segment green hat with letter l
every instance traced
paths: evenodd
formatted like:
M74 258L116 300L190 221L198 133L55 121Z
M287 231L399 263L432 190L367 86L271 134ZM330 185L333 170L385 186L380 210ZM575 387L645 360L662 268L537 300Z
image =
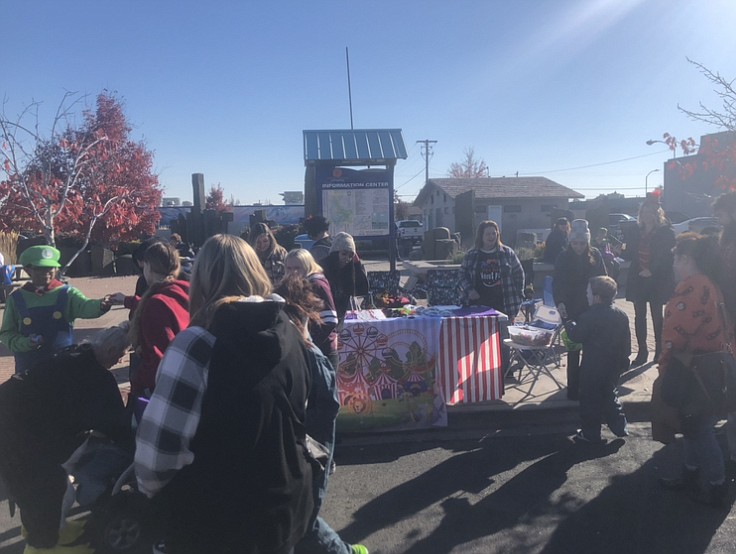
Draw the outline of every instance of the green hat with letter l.
M28 248L22 252L19 260L22 266L29 266L51 268L60 268L60 251L53 247L48 245L36 245Z

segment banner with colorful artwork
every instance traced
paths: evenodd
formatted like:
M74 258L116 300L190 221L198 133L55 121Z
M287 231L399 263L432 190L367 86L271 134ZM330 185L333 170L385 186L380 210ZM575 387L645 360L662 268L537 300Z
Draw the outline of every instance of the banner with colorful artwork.
M447 415L443 392L435 377L439 354L441 318L396 318L371 321L357 320L346 320L340 335L339 365L337 375L341 408L337 423L338 430L347 432L366 430L404 430L447 425Z

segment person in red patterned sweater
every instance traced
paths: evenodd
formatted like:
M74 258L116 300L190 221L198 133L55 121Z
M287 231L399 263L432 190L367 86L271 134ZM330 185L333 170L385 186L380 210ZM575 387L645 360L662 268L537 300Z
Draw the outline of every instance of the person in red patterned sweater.
M714 275L718 266L718 253L714 238L688 232L678 235L674 251L674 273L677 285L673 295L665 306L662 336L662 354L659 360L659 373L664 376L675 363L682 363L681 354L701 354L723 350L726 343L732 342L730 330L724 326L719 307L723 300L719 288L715 283ZM716 413L709 409L691 414L678 413L684 453L682 473L674 478L660 478L659 482L665 488L676 490L691 489L697 491L702 472L705 487L697 496L698 501L713 506L723 506L728 494L728 483L725 478L723 457L715 433L714 426L718 418ZM652 406L657 404L656 396L661 396L660 388L654 385ZM653 412L653 431L655 426L657 414Z
M155 385L157 369L166 349L177 334L189 325L189 282L177 279L180 269L180 260L178 252L169 244L158 242L153 244L146 250L143 260L143 274L149 286L143 297L135 296L113 295L113 301L121 303L133 312L130 334L131 342L139 358L138 364L131 364L131 397L135 398L139 396L150 397Z

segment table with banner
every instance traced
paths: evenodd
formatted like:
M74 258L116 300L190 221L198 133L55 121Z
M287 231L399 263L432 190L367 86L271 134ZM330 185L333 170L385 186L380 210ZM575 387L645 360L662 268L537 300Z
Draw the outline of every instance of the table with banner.
M339 361L337 375L340 405L340 413L337 424L340 431L380 430L405 430L447 425L447 406L500 399L503 394L503 377L501 369L500 337L508 319L504 314L484 307L468 308L447 307L425 311L424 316L384 318L380 310L366 310L349 313L339 334Z

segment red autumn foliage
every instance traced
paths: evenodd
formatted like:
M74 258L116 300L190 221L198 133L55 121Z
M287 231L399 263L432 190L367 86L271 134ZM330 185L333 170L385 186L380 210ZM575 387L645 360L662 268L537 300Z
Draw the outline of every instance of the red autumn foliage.
M157 207L160 203L162 192L157 176L152 172L153 156L143 143L130 140L130 128L119 100L105 91L96 98L96 110L83 112L83 124L77 128L69 126L61 133L54 131L57 125L63 123L63 117L57 116L49 139L28 132L33 148L29 150L18 135L19 131L29 128L0 118L0 130L3 134L3 155L6 178L0 182L0 229L13 229L44 234L51 243L55 242L56 235L61 234L85 242L91 241L112 246L123 240L135 239L154 233L159 217ZM58 112L67 115L65 102L66 95Z
M231 210L224 200L224 191L221 185L219 184L216 186L211 186L210 190L205 200L205 209L216 211L218 213L223 213Z

